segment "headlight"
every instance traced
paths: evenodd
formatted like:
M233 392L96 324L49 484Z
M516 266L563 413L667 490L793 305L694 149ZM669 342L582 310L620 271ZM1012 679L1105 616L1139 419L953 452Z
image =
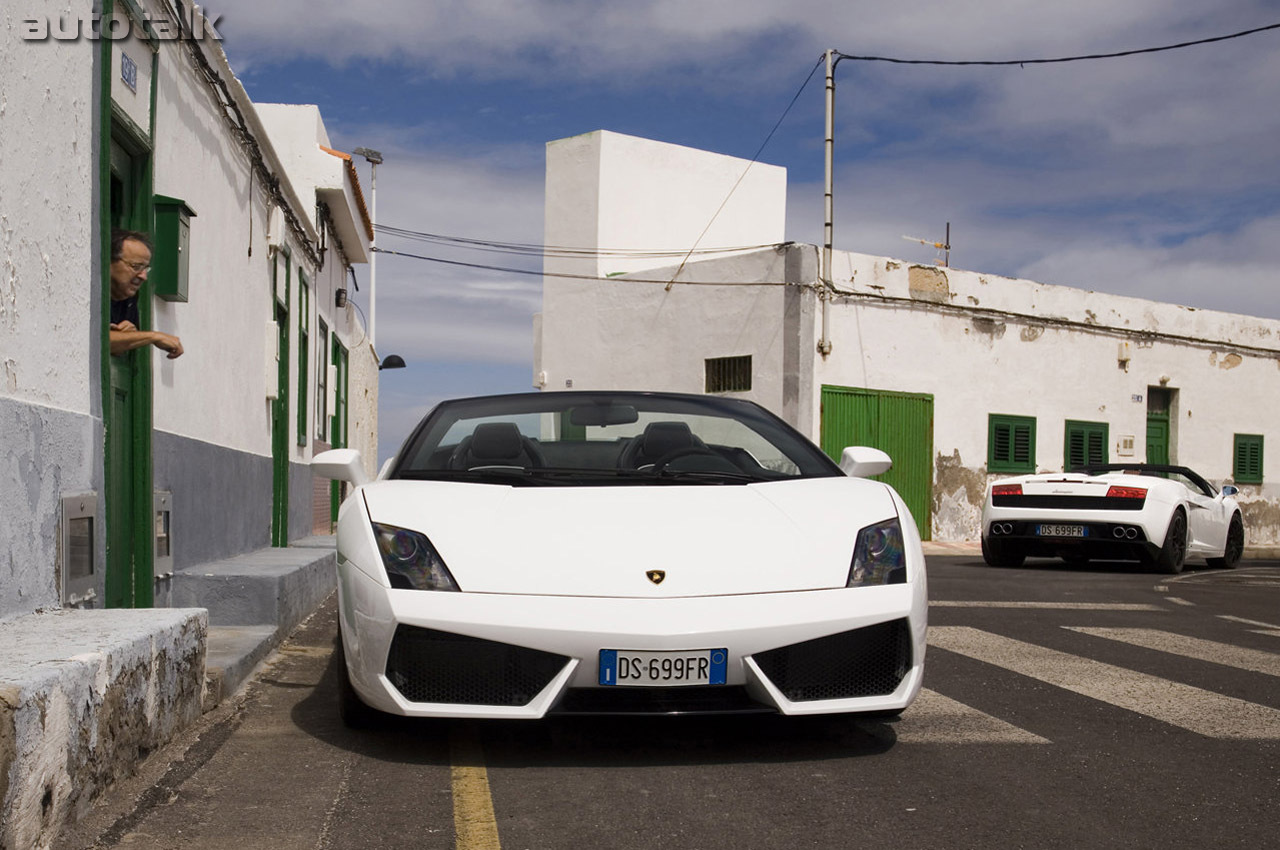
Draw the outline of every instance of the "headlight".
M458 587L442 559L426 536L416 531L373 523L372 526L386 572L393 588L426 590L459 591Z
M896 518L865 527L858 534L852 563L846 587L859 587L906 583L906 564L905 549L899 520Z

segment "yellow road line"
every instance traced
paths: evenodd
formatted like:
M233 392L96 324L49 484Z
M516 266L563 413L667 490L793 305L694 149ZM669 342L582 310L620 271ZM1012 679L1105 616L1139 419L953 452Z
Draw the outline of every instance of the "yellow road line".
M450 742L453 803L457 850L500 850L499 837L481 744L473 728L457 724L451 735Z

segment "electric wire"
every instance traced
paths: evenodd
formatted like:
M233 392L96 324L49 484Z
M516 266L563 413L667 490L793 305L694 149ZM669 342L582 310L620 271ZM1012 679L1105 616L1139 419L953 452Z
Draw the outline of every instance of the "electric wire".
M425 256L378 247L373 248L376 253L390 255L457 267L549 278L584 280L596 282L610 282L616 279L631 283L640 283L719 286L808 286L808 284L800 284L783 281L749 281L733 280L711 281L673 281L665 279L651 279L627 277L602 277L595 275L560 272L547 272L540 270L500 266ZM780 249L794 244L788 242L764 247Z
M760 156L815 75L817 71L825 62L825 58L816 63L781 115L775 123L735 183L679 265L665 287L668 291L713 224L725 207Z
M837 59L847 59L856 61L877 62L912 65L965 66L1002 66L1063 63L1081 61L1106 59L1162 52L1236 39L1266 31L1280 29L1280 22L1264 26L1229 34L1156 47L1135 49L1115 52L1061 57L1012 60L959 60L907 59L877 56L854 55L836 52Z
M495 253L537 257L580 258L614 257L619 258L652 258L679 257L688 254L686 250L591 248L581 248L467 238L412 230L379 224L374 227L378 233L404 239L456 248L462 248ZM739 252L773 247L772 243L697 249L696 254L713 254Z

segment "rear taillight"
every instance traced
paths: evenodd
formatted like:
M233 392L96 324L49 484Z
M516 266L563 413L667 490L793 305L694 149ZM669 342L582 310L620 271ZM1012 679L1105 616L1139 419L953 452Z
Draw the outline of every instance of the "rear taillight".
M1018 496L1022 495L1022 488L1020 484L1001 484L992 486L992 496Z
M1107 493L1107 498L1141 499L1145 499L1148 490L1144 488L1117 486L1111 486Z

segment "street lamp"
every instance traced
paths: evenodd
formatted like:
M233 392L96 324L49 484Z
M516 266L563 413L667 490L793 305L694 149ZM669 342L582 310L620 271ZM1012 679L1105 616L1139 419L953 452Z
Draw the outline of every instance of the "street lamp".
M356 147L353 153L366 159L371 164L371 223L374 228L374 234L371 240L370 273L370 302L368 335L371 347L376 351L375 325L376 321L376 174L377 166L383 162L383 156L379 151L364 147Z
M403 358L399 355L395 354L390 354L379 365L379 370L405 368L406 364Z

